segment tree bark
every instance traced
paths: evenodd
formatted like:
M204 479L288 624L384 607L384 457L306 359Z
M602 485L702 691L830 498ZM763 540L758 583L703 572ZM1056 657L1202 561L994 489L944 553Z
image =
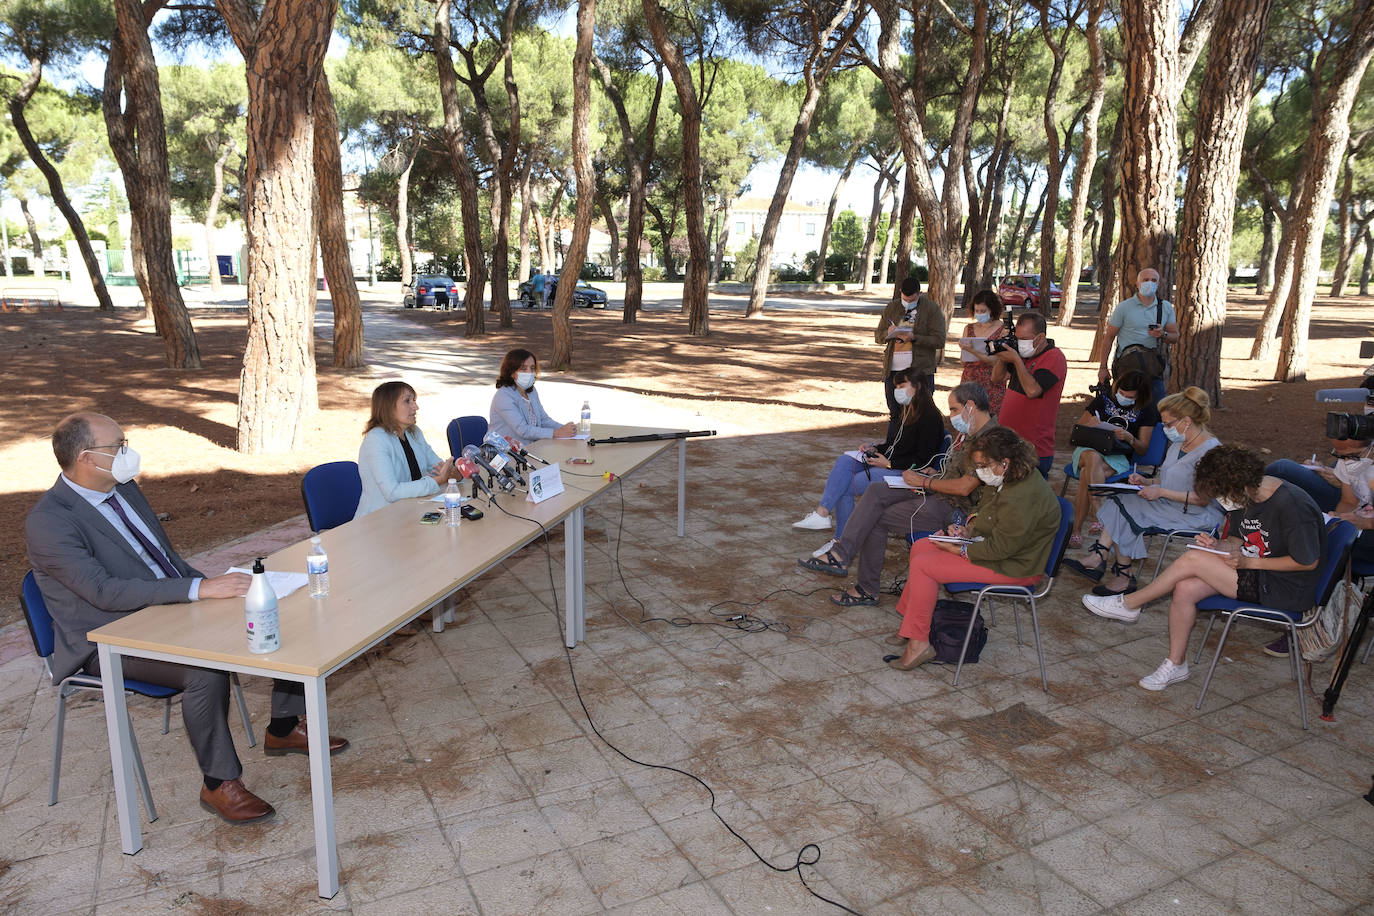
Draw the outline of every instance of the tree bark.
M552 365L555 370L565 370L572 362L572 339L570 317L574 291L586 251L594 213L596 186L590 144L590 77L596 0L579 0L577 10L576 41L572 72L573 108L571 136L572 154L576 184L575 214L570 244L561 273L554 305L553 324L554 347Z
M1221 406L1223 393L1220 370L1222 331L1226 316L1230 248L1238 177L1256 64L1273 0L1221 0L1203 81L1208 90L1200 94L1197 121L1180 228L1179 271L1175 305L1180 337L1172 352L1169 390L1180 391L1191 385L1206 389L1213 405Z
M521 196L521 209L518 228L519 240L519 263L517 277L517 283L523 283L532 275L532 263L530 245L530 231L534 206L534 198L531 177L534 157L527 155L521 170L518 185Z
M889 216L889 222L885 236L881 259L879 275L879 286L888 284L893 252L894 242L898 235L903 203L906 195L899 193L900 187L899 180L894 176L892 182L892 206Z
M173 258L169 166L157 67L147 30L152 16L163 4L158 0L143 6L136 0L115 0L116 30L105 72L102 105L110 146L122 173L132 221L139 224L138 234L147 285L144 299L155 315L155 329L163 339L169 368L199 369L201 361L193 328L178 285Z
M401 281L404 286L409 286L414 278L414 270L409 231L409 184L413 168L422 140L416 130L413 145L397 178L396 223L396 235L401 272Z
M247 139L249 223L248 338L239 390L238 450L247 453L282 452L302 447L318 402L313 333L316 252L315 179L314 162L316 83L321 75L337 6L337 0L268 0L256 16L246 0L217 0L217 4L245 58L248 94Z
M882 214L884 203L889 193L894 193L895 184L890 184L889 169L895 167L895 152L890 161L887 156L877 160L878 170L873 190L873 200L860 259L862 267L861 288L864 292L870 289L874 268L875 251L878 227Z
M710 277L710 282L714 284L719 281L720 272L729 237L729 204L726 200L717 210L716 216L719 228L716 234Z
M645 20L659 55L672 78L679 102L683 188L689 249L689 260L683 290L683 302L688 311L688 332L690 336L709 337L709 293L707 283L709 252L705 232L702 165L700 155L700 139L702 120L702 109L691 72L681 50L669 35L657 0L642 0Z
M1352 9L1349 36L1340 48L1331 76L1314 84L1312 124L1307 145L1307 168L1302 176L1303 192L1290 214L1293 236L1294 268L1284 311L1282 343L1274 376L1276 381L1297 381L1306 380L1308 328L1321 256L1321 248L1331 198L1341 160L1350 139L1349 115L1365 71L1374 52L1374 0L1357 0Z
M485 330L483 304L485 297L486 269L481 244L477 182L467 155L467 135L462 123L462 112L458 98L457 81L450 50L451 25L450 14L450 0L437 0L432 43L437 66L441 100L444 114L444 133L446 145L459 189L462 215L467 276L464 300L467 337L483 336Z
M1372 267L1374 267L1374 229L1367 227L1363 235L1363 240L1365 248L1360 278L1359 290L1362 297L1370 295Z
M825 265L835 213L841 193L862 153L856 150L850 157L835 184L829 202L817 253L817 261L813 279L817 283L823 283Z
M1057 217L1059 194L1065 158L1061 154L1061 147L1056 114L1068 41L1078 9L1069 3L1064 4L1065 24L1056 43L1049 19L1050 0L1039 0L1039 19L1041 35L1051 54L1053 61L1042 108L1042 120L1047 142L1046 165L1046 196L1042 211L1045 215L1041 222L1040 245L1040 289L1046 291L1040 298L1039 307L1048 320L1054 306L1049 292L1054 280Z
M1017 260L1018 268L1023 271L1028 269L1024 266L1028 263L1030 242L1033 237L1035 228L1041 221L1046 208L1046 204L1049 193L1049 185L1045 183L1040 194L1036 208L1025 228L1025 233L1021 240Z
M29 72L9 101L9 109L12 123L29 158L46 180L51 198L64 217L76 241L91 282L100 310L113 311L113 304L103 278L104 272L95 255L83 222L66 193L60 175L34 139L25 115L25 108L41 81L43 64L35 57L29 59Z
M855 0L844 0L835 6L828 22L822 24L815 18L805 18L811 27L809 44L802 67L803 97L769 208L759 235L753 283L745 317L757 317L763 312L777 230L802 157L824 81L848 46L863 18L856 15L828 53L825 47L853 10ZM823 252L819 260L817 282L823 282L824 258Z
M19 197L21 211L24 216L33 254L33 262L30 266L32 274L39 279L44 276L45 268L43 254L43 248L36 221L31 212L27 197Z
M337 117L327 77L322 70L314 88L314 133L313 166L315 175L319 245L333 311L333 365L337 368L355 369L364 366L364 331L359 294L353 272L344 209L340 142Z
M212 292L217 293L221 290L221 283L217 257L215 249L214 236L219 208L222 200L224 185L224 168L228 158L233 154L234 146L232 141L227 143L215 160L212 170L213 182L212 192L207 205L204 223L204 239L206 256L209 267L209 285Z
M1265 201L1261 201L1262 217L1262 245L1259 256L1259 261L1255 292L1260 295L1266 295L1273 283L1275 266L1274 261L1277 251L1276 238L1276 211Z
M613 279L620 279L619 231L613 210L612 200L598 188L597 199L597 204L609 238L609 265Z
M1089 49L1090 88L1088 104L1083 123L1083 136L1074 178L1070 209L1059 324L1063 327L1071 326L1075 313L1083 246L1084 215L1093 172L1097 157L1097 140L1100 112L1105 95L1106 67L1100 31L1100 20L1105 4L1104 0L1089 0L1086 36Z

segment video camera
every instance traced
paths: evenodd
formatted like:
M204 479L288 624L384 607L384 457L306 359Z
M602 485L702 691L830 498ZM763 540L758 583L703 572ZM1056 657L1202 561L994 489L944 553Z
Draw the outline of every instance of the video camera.
M1361 414L1338 412L1327 412L1325 433L1328 438L1339 439L1374 440L1374 376L1367 376L1359 388L1323 389L1316 392L1316 401L1321 404L1345 403L1350 404L1362 403L1366 406ZM1363 342L1361 353L1363 358L1366 343L1374 349L1374 342Z
M988 355L994 355L1003 350L1014 350L1017 346L1015 337L1004 336L985 340L985 348Z

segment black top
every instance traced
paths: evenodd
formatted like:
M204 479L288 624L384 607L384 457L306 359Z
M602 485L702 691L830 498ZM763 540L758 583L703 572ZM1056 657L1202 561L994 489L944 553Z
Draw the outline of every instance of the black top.
M411 481L416 481L420 479L422 475L415 452L404 434L400 434L398 437L408 465Z
M1312 570L1284 572L1257 570L1261 602L1265 606L1300 614L1312 609L1325 541L1325 527L1321 512L1309 495L1295 485L1284 480L1268 499L1227 514L1225 535L1242 539L1244 555L1255 557L1289 557L1302 564L1318 562Z
M941 452L945 430L939 410L928 407L910 424L898 426L892 440L875 447L888 458L892 468L898 470L927 467Z
M1161 423L1161 417L1153 402L1143 407L1137 403L1125 408L1116 401L1114 396L1098 394L1084 408L1085 412L1095 417L1098 421L1125 428L1134 436L1138 438L1143 427L1152 427ZM1121 450L1129 453L1133 451L1128 443L1118 443Z

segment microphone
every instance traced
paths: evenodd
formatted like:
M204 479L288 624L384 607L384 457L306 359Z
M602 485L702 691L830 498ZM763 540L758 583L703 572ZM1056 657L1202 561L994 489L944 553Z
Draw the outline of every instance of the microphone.
M501 436L490 432L485 439L483 449L490 447L494 452L493 466L500 460L503 472L513 475L521 486L525 486L525 481L518 468L523 470L526 466L524 462L510 452Z
M1362 387L1350 388L1322 389L1317 391L1315 397L1317 403L1365 403L1371 395L1371 390Z
M502 450L516 462L522 470L527 470L532 466L527 454L522 454L517 442L509 437L500 437L495 434L489 434L488 438L496 447Z
M464 447L462 454L464 458L482 469L489 475L493 482L498 482L504 491L514 487L512 483L508 488L509 478L503 475L487 461L481 450L474 443Z
M490 443L484 443L481 447L481 452L491 466L506 480L510 482L512 487L518 484L523 486L524 480L515 468L514 463L510 456Z
M455 461L455 467L464 478L472 480L476 486L486 492L489 498L494 500L495 495L482 479L475 463L470 458L464 457Z
M526 450L524 446L517 440L507 435L504 440L510 445L512 452L522 458L535 460L546 466L550 464L548 461Z

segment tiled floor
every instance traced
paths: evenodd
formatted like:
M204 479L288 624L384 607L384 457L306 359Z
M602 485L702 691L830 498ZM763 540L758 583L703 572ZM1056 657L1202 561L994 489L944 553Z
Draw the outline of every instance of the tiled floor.
M757 436L693 443L688 538L673 536L675 463L667 456L624 484L624 528L614 496L588 515L588 641L564 656L544 549L533 545L470 588L453 628L399 641L330 679L331 726L353 742L333 763L343 889L329 902L316 898L309 786L304 758L270 760L242 745L248 786L278 806L274 821L232 829L197 807L199 778L179 720L161 737L155 703L131 704L160 815L135 858L120 854L100 700L76 700L68 718L60 804L45 805L55 699L33 656L12 649L28 637L20 626L0 635L12 647L0 675L0 912L310 913L791 914L839 912L808 894L796 871L814 891L864 913L1374 913L1374 806L1362 799L1374 770L1374 669L1356 666L1332 722L1302 730L1286 662L1260 655L1261 631L1237 632L1201 711L1193 709L1202 676L1156 695L1135 686L1163 655L1163 609L1154 606L1133 626L1094 619L1077 602L1083 584L1065 575L1040 609L1051 691L1041 692L1033 646L1017 647L1010 612L1000 611L981 660L952 687L952 669L888 670L881 638L895 630L894 604L842 612L824 599L834 583L794 566L819 540L788 527L807 502L777 479L775 457L801 448L799 438ZM267 685L246 683L259 732L265 720ZM770 628L748 633L724 619L747 611ZM561 544L555 536L552 578L562 590ZM644 767L625 758L693 772L711 789L672 769Z

